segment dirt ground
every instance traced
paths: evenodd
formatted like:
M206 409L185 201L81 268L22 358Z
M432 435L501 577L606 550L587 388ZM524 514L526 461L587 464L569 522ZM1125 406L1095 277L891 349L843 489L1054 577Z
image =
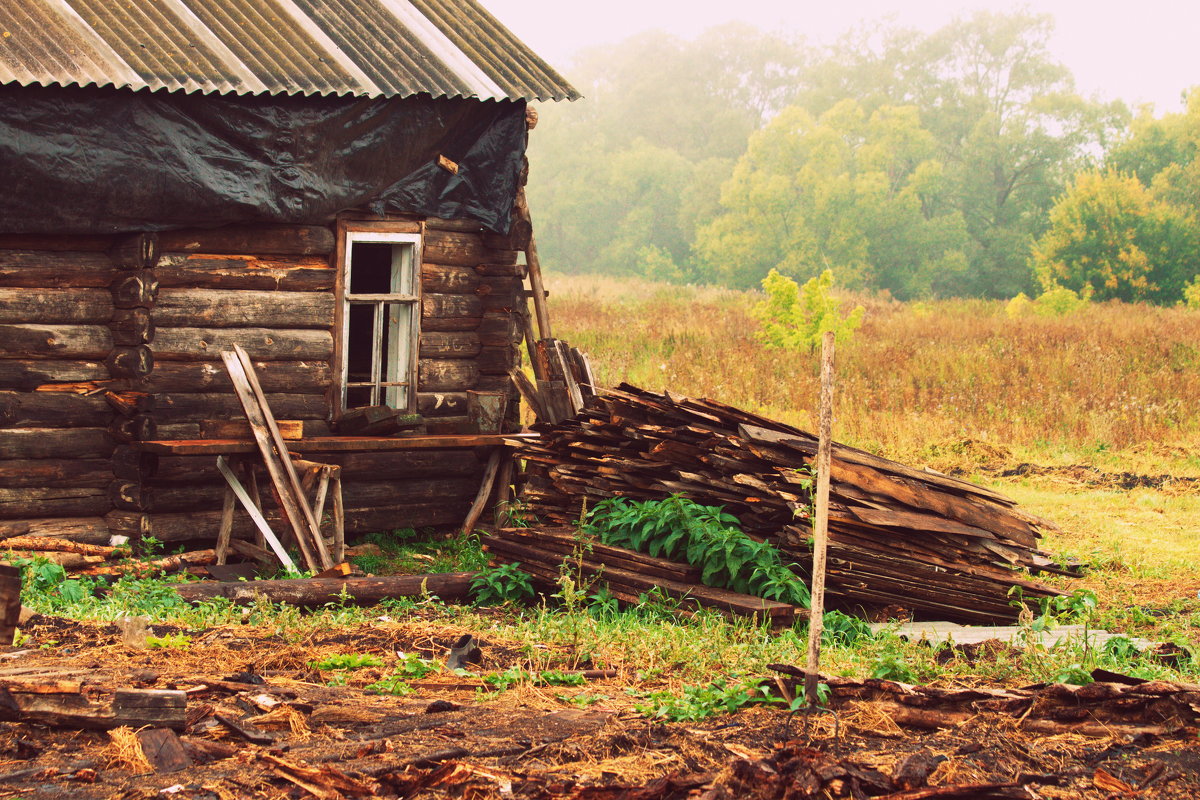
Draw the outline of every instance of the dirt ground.
M117 627L36 616L24 627L32 643L54 641L52 649L11 650L0 657L0 678L82 680L87 698L101 702L119 687L186 690L188 724L178 735L193 765L179 771L154 773L126 731L114 733L37 725L19 721L0 722L0 797L45 798L434 797L652 799L664 798L951 797L1101 798L1118 797L1194 798L1200 789L1200 748L1194 727L1166 735L1032 735L1013 714L981 713L942 731L904 729L870 702L843 702L811 717L764 706L692 723L655 723L634 712L623 676L595 679L580 687L522 687L500 692L480 688L481 680L438 672L412 682L416 692L402 697L366 694L362 687L390 672L386 667L358 670L341 686L327 685L333 675L313 671L309 662L335 653L414 653L440 660L461 633L475 633L483 649L482 671L502 670L523 663L520 654L478 632L417 620L328 629L295 641L261 629L227 627L194 634L187 649L138 650L124 645ZM156 626L155 636L173 631Z

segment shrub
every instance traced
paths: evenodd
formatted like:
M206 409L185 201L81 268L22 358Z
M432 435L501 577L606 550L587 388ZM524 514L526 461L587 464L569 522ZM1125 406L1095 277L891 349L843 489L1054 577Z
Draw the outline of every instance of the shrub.
M1086 288L1078 293L1065 287L1055 286L1047 290L1035 300L1031 300L1024 293L1020 293L1006 304L1005 310L1008 317L1017 318L1032 315L1047 317L1064 317L1079 311L1087 307L1092 293Z
M755 313L763 327L757 334L759 340L769 347L793 350L815 350L820 344L825 331L833 331L838 342L848 341L853 333L861 326L865 310L859 305L850 314L843 316L840 310L840 303L829 294L833 283L833 272L827 269L818 277L810 279L800 288L794 280L772 269L762 283L767 299L756 308Z
M808 587L782 562L779 551L770 544L752 539L738 528L738 520L718 507L706 507L677 495L661 500L637 501L616 497L599 502L587 518L586 528L607 544L647 553L652 556L684 561L701 568L701 579L707 585L807 607L809 603Z
M1187 308L1200 310L1200 274L1197 274L1190 283L1185 286L1183 293L1184 298L1183 303Z
M500 605L510 602L520 602L533 598L534 592L530 576L519 569L519 561L492 568L481 570L471 582L471 592L476 604L481 606Z

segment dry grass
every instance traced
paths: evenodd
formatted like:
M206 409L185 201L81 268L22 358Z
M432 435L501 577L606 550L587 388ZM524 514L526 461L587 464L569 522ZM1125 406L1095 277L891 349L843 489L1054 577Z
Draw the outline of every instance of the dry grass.
M1105 303L1064 318L1008 318L1002 302L958 301L906 304L870 298L854 298L868 307L865 325L837 354L835 437L910 464L960 471L1013 497L1027 509L1061 524L1063 531L1044 542L1048 551L1079 556L1096 567L1086 578L1069 586L1095 588L1108 623L1158 636L1200 641L1200 582L1193 567L1200 559L1200 500L1192 482L1182 481L1155 489L1122 490L1106 478L1123 473L1181 478L1200 476L1200 312ZM755 340L754 293L601 278L549 276L556 334L589 352L602 385L625 380L649 388L710 397L807 428L817 401L816 355L768 350ZM1017 479L997 479L997 469L1025 463L1055 468ZM1094 472L1061 468L1080 464L1106 473L1093 481Z
M906 304L867 299L868 318L854 340L839 351L836 423L840 438L890 456L918 462L955 460L957 448L969 466L974 443L1003 449L1012 460L1113 465L1113 452L1136 451L1140 464L1200 475L1200 315L1193 311L1113 304L1094 306L1071 317L1009 319L1000 302L966 301ZM715 398L806 427L817 397L815 355L766 349L754 340L753 293L590 277L550 276L556 333L590 353L601 383L629 382Z

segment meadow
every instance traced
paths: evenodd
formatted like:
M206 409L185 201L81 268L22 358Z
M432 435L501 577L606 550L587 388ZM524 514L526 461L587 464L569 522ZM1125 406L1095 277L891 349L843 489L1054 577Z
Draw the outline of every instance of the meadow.
M1183 309L1114 303L1094 304L1067 317L1008 317L1004 302L976 300L905 303L865 296L847 296L847 305L862 304L867 310L864 325L836 355L835 423L838 439L895 458L946 466L1019 458L1046 463L1158 466L1180 475L1200 475L1200 313ZM757 323L751 312L759 293L585 276L548 277L556 334L589 353L601 384L621 381L719 400L802 426L808 426L817 405L817 354L767 349L756 340Z
M1055 522L1063 529L1043 543L1050 552L1076 556L1093 566L1086 578L1063 583L1097 591L1106 623L1166 638L1174 636L1200 643L1200 481L1200 313L1193 310L1116 303L1094 304L1062 317L1009 316L1003 301L961 300L903 303L880 297L845 296L846 306L862 304L867 312L863 326L837 351L834 435L839 440L909 464L961 475L1008 494L1028 510ZM810 429L816 413L818 360L816 353L771 350L758 343L753 309L761 294L590 276L551 275L547 280L556 335L589 353L601 385L626 381L651 389L708 397Z

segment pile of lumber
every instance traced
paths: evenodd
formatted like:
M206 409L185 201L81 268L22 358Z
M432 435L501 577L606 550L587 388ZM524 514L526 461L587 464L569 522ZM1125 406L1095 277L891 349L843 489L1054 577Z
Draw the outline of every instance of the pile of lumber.
M595 398L583 412L556 425L535 425L541 438L516 444L527 465L522 495L532 514L546 524L572 524L599 500L617 495L646 500L679 493L703 505L720 505L739 519L746 534L771 541L803 569L810 563L810 509L817 438L807 432L716 402L655 393L624 384ZM1027 571L1058 569L1037 547L1041 534L1053 525L1019 510L1013 501L994 491L931 471L911 468L850 447L833 445L827 591L832 602L851 609L897 606L925 618L984 624L1015 618L1008 592L1015 585L1032 599L1062 592L1030 580Z
M723 613L762 618L777 626L792 625L797 610L794 606L722 589L702 585L698 568L580 537L576 529L563 527L534 529L504 528L483 540L484 547L499 560L519 564L521 569L531 575L542 591L556 593L561 570L565 568L572 579L586 585L603 584L616 599L629 603L637 603L642 595L656 590L679 603L680 610L686 613L700 607L715 609Z

